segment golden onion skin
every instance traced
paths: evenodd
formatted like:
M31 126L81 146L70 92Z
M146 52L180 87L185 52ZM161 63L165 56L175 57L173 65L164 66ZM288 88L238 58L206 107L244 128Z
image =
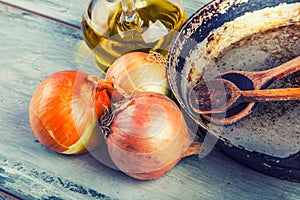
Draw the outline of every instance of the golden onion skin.
M35 91L30 101L29 114L30 124L34 135L42 145L56 152L64 154L79 154L87 151L87 149L93 148L98 142L100 138L98 133L96 133L96 128L98 123L98 119L104 112L104 107L111 107L110 96L113 90L112 84L108 81L98 79L94 77L90 80L88 74L74 70L66 70L57 72L44 79Z
M115 165L122 171L131 177L142 180L150 180L160 177L172 169L186 154L185 154L191 145L193 140L189 134L187 126L183 116L180 110L174 102L167 97L158 93L152 92L140 92L134 94L116 110L115 117L110 127L112 132L107 138L107 145L110 156Z
M168 84L166 68L166 61L163 56L156 52L144 53L146 52L130 52L121 56L114 61L108 69L107 73L105 78L110 81L114 82L114 85L120 88L126 93L130 94L135 92L144 91L148 91L157 92L166 95L170 94L169 84Z

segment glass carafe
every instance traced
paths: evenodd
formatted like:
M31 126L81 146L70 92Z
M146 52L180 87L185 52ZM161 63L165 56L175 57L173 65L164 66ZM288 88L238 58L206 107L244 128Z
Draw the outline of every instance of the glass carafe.
M120 56L128 52L135 51L140 51L149 52L149 50L157 51L166 57L173 38L186 19L186 13L179 0L92 0L87 7L83 15L82 26L82 30L85 42L95 55L96 61L98 66L104 73L113 61Z

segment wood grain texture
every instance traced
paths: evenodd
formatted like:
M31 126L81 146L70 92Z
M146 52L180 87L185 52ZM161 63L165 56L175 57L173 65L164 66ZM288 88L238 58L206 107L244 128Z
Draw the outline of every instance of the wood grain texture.
M68 69L82 69L81 65L89 53L84 47L80 31L4 6L0 4L0 43L1 64L0 73L0 133L1 137L0 142L0 189L23 199L155 199L201 199L205 200L216 199L292 199L300 199L300 188L298 183L289 182L266 176L253 171L233 161L216 149L207 156L201 159L196 156L183 159L172 171L161 178L153 181L138 181L130 178L117 170L109 168L97 160L93 154L88 153L78 156L65 156L50 151L38 143L31 132L28 116L28 111L30 99L35 89L44 78L57 71ZM26 3L32 5L32 2L40 4L37 8L48 14L47 5L43 8L41 4L58 2L49 10L54 10L67 4L71 10L64 19L75 23L78 19L69 16L80 16L80 11L72 10L72 4L77 5L83 3L78 1L36 1L26 1L19 0L14 3Z
M74 0L70 1L48 0L39 1L31 0L3 0L2 2L8 3L14 5L39 13L55 18L71 23L75 25L80 25L81 18L85 8L89 1L87 0Z

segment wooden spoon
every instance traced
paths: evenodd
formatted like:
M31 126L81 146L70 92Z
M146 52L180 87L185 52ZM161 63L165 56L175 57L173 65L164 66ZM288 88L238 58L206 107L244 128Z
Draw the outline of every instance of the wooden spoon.
M273 82L289 75L300 70L300 56L299 56L283 64L271 69L263 71L256 72L236 71L231 71L223 73L214 78L220 78L225 79L233 83L241 90L258 90L265 89L273 83ZM210 116L212 115L202 115L202 117L211 122L222 125L227 125L232 124L240 120L250 114L256 105L256 102L241 104L233 109L227 111L226 114L222 114L219 118L218 115Z
M190 91L189 98L189 102L192 108L196 113L203 114L221 113L226 111L242 103L247 102L270 101L300 100L300 88L271 89L269 90L252 90L242 91L230 81L223 79L210 79L212 80L204 81L200 82L193 87Z

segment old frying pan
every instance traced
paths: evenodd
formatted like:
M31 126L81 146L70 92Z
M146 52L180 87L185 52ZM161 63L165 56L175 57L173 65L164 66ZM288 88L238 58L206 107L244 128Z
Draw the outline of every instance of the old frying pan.
M188 102L188 92L198 81L208 79L221 73L232 70L257 71L269 69L277 66L300 55L300 1L294 0L281 1L277 0L215 0L200 9L188 19L173 42L169 54L168 77L174 95L182 108L192 122L199 127L201 135L208 135L217 138L217 146L232 158L251 168L268 175L293 181L300 182L300 101L272 102L257 103L250 115L231 125L225 126L214 124L197 113L193 112ZM296 72L271 84L268 88L300 87L300 72ZM240 89L246 89L247 83L236 83ZM222 116L211 116L216 118L227 117L235 113L226 113ZM236 110L244 108L248 104L244 104Z

